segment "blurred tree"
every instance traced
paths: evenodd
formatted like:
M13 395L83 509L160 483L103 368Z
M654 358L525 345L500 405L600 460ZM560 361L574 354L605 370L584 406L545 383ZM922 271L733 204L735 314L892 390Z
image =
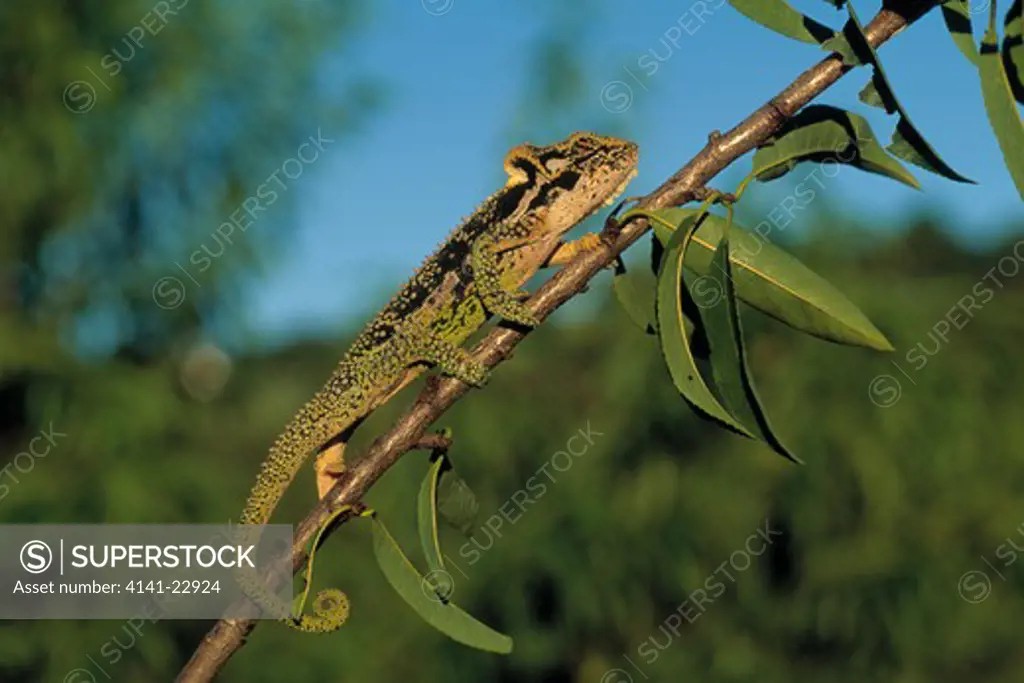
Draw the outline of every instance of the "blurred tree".
M188 351L197 331L235 313L234 285L242 269L274 242L274 228L287 223L294 188L321 155L337 154L343 141L379 102L379 90L359 63L339 66L366 11L357 0L287 3L256 0L242 4L167 0L45 0L0 4L0 284L0 459L3 470L0 521L224 521L229 513L210 509L203 494L216 491L216 480L198 476L201 451L192 465L180 450L212 414L204 404L224 382L230 363L215 354ZM9 681L59 680L115 631L124 644L131 635L102 622L0 625L0 680ZM173 628L151 641L152 651L120 674L136 680L163 680L174 665ZM50 427L63 434L48 459L15 459L35 432ZM325 64L331 64L331 86L324 87Z
M117 2L50 0L33 3L4 3L0 11L0 180L5 190L0 239L0 334L22 343L5 345L0 361L2 372L51 363L61 341L63 351L126 352L149 355L167 351L179 332L218 315L230 300L223 287L235 265L269 241L268 224L248 234L238 228L226 238L214 232L251 197L276 210L251 217L260 223L281 224L287 217L288 187L303 167L280 168L310 136L335 139L351 131L377 100L377 90L350 68L348 81L325 89L322 83L324 56L340 54L362 15L355 0L287 5L259 0L241 6L183 0ZM175 292L176 283L153 287L166 276L176 276L188 291ZM175 265L182 264L197 281L192 283ZM205 265L226 252L223 262ZM208 249L190 263L194 251ZM308 160L316 149L301 150Z

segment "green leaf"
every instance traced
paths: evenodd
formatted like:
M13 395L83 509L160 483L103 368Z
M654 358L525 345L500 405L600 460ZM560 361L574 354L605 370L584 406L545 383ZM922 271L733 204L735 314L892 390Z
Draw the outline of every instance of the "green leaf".
M970 0L945 0L941 7L941 13L946 27L956 46L964 56L973 64L977 64L979 53L975 44L971 19Z
M754 438L721 404L705 381L697 365L686 328L683 308L692 305L692 300L686 301L690 295L683 281L683 259L685 251L698 224L697 215L686 217L677 225L665 249L658 275L656 311L662 352L674 383L686 401L696 410L743 436ZM658 220L657 211L651 214L652 220Z
M437 489L438 510L442 520L465 536L469 537L476 522L479 510L479 505L475 495L470 487L455 471L450 457L445 456L445 465L441 471Z
M885 152L878 142L867 120L860 116L844 110L826 105L812 105L805 108L789 120L769 142L757 150L753 158L753 170L759 181L766 182L783 176L802 162L843 163L864 171L885 176L903 183L915 189L920 189L918 181L901 163Z
M619 257L616 261L613 277L612 287L617 299L632 321L642 330L649 334L655 334L657 330L655 307L656 280L653 274L645 268L638 271L627 271L624 263Z
M834 30L796 11L784 0L729 0L730 4L738 11L759 24L784 36L807 43L819 45L837 35Z
M886 149L895 156L937 174L952 180L968 184L977 184L973 180L959 174L940 158L906 116L902 115L898 122L890 144Z
M979 72L983 97L988 118L1003 154L1006 165L1020 195L1024 200L1024 125L1014 100L1010 85L999 50L994 12L982 41L979 63Z
M437 572L445 570L439 539L437 519L437 486L442 468L445 460L443 454L438 454L434 459L420 486L417 504L417 523L419 535L425 558L430 572Z
M858 98L861 102L874 107L884 109L885 105L882 97L875 86L874 79L871 79L859 93Z
M803 464L781 442L772 430L758 396L750 373L742 338L742 331L738 314L730 262L728 237L725 233L714 252L709 273L701 278L709 280L714 297L704 300L700 311L709 344L712 371L724 405L744 426L781 455L795 462ZM700 293L690 290L701 305Z
M656 268L660 269L664 257L665 249L676 233L679 226L700 215L705 214L702 224L698 229L703 228L703 222L715 218L714 214L707 213L701 209L675 207L653 211L639 210L630 210L623 215L621 220L625 221L635 215L648 217L657 243L661 244L661 249Z
M1024 0L1015 0L1006 13L1005 24L1005 32L1002 50L1003 63L1011 88L1017 101L1024 104Z
M293 618L297 618L303 614L304 609L308 596L308 590L305 586L308 586L308 582L304 585L304 590L294 596L291 605L291 611L290 613Z
M389 584L427 623L454 640L474 648L506 655L512 651L513 642L511 638L498 632L475 619L451 603L438 600L435 594L405 555L377 516L371 516L373 530L373 545L375 558Z
M733 247L730 251L730 268L737 298L766 314L798 330L832 342L865 347L881 351L893 351L892 345L855 304L833 286L791 255L770 242L764 237L733 223L730 229ZM685 261L686 268L700 277L712 271L712 256L722 239L727 223L725 218L708 213L692 237ZM652 221L656 239L663 244L668 244L674 236L674 226L699 213L696 209L671 208L659 211L660 221Z
M876 52L864 35L862 26L851 3L846 3L850 20L844 28L844 34L860 60L873 66L872 89L861 93L868 103L880 101L888 113L898 113L899 118L891 143L887 148L893 155L939 175L958 182L974 184L973 180L961 175L951 168L936 152L912 123L905 110L899 102L887 78Z
M863 63L849 43L846 37L840 32L833 37L822 43L821 48L826 51L838 53L842 58L844 64L852 67L859 66Z

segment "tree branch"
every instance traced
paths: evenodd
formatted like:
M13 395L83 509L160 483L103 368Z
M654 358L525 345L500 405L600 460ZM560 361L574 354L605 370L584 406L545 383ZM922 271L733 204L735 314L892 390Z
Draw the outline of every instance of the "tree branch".
M711 136L706 146L687 164L637 204L647 210L680 205L693 200L711 179L740 157L768 140L787 120L832 85L853 67L845 65L835 52L799 76L789 86L725 134ZM342 476L329 493L299 525L294 536L293 571L297 571L307 562L305 548L332 513L343 505L358 503L369 489L403 454L422 445L425 433L471 387L455 379L433 377L412 406L389 432L375 441L361 460ZM527 304L541 320L586 288L587 282L648 231L647 221L637 218L593 250L582 253L545 283ZM207 634L176 680L180 683L210 682L238 649L256 624L254 619L220 620ZM936 5L934 0L889 0L864 30L868 40L873 47L880 46ZM527 333L499 325L473 349L474 357L490 369L506 359ZM338 521L338 525L348 519L344 514Z

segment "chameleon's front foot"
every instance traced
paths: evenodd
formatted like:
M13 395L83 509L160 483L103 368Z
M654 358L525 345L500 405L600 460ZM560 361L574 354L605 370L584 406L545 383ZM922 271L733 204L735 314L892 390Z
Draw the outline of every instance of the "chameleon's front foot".
M530 328L538 326L540 321L519 299L527 294L521 291L508 291L503 287L494 251L497 247L493 240L481 239L473 246L470 260L470 264L479 297L485 308L492 315L499 316L508 321Z
M603 241L601 235L596 233L589 232L572 241L560 244L555 252L548 260L544 266L553 266L566 265L579 254L589 252L603 246Z

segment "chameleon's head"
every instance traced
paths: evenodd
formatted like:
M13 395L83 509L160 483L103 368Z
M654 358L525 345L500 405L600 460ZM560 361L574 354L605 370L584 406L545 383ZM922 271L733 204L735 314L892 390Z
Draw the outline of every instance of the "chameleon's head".
M512 149L505 157L505 169L509 176L509 186L525 184L537 188L530 207L543 213L547 226L554 231L566 231L607 204L611 204L636 174L638 151L637 144L622 139L585 132L576 132L563 141L547 146L523 144Z

